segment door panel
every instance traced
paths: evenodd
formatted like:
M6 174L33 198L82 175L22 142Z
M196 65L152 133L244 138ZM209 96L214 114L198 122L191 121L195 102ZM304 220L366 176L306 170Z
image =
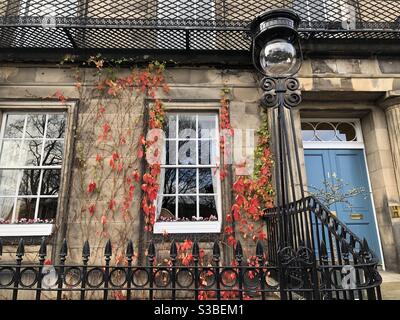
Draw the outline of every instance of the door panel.
M307 183L309 187L309 191L315 191L311 187L320 189L323 188L323 181L329 179L331 170L329 154L328 150L318 149L312 149L310 150L305 150L305 163L307 175ZM319 247L320 243L324 239L322 231L322 227L321 223L317 220L312 219L313 231L313 240L315 248ZM326 242L325 238L325 242L327 246L328 255L330 255L331 249ZM315 253L318 254L318 250L315 250ZM318 227L316 224L318 221ZM336 210L335 208L331 210Z
M349 199L351 206L346 203L338 203L331 206L330 209L336 212L338 218L344 223L361 239L365 237L372 250L378 255L380 253L370 192L363 150L357 149L353 150L349 149L311 149L305 151L305 159L308 185L322 187L324 179L331 183L335 183L336 177L343 180L343 190L346 192L355 187L365 189L364 193L356 196Z

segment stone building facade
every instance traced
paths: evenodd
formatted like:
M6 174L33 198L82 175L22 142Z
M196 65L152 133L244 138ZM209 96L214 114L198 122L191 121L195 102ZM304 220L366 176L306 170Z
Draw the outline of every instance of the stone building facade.
M299 75L304 102L295 110L295 120L302 164L304 169L304 176L307 176L303 146L308 143L303 141L305 129L302 120L324 122L346 120L359 120L370 189L374 205L373 216L377 223L375 231L378 235L379 251L383 264L387 269L397 271L398 267L400 235L400 221L394 210L399 203L399 184L398 111L399 101L398 94L399 62L394 59L305 59ZM65 110L67 118L67 124L60 194L58 201L57 224L50 236L49 246L60 245L61 238L66 237L69 241L70 256L79 261L83 241L88 238L91 243L96 243L97 234L82 222L75 214L83 201L79 188L75 185L78 180L77 153L76 148L79 143L76 133L86 112L79 105L71 67L27 65L4 63L1 68L1 107L4 112L19 110L29 111L46 110ZM167 106L174 108L179 107L187 110L218 109L222 88L229 88L230 116L232 127L240 129L257 129L260 125L260 115L262 111L258 103L260 92L257 85L257 75L251 70L247 70L193 67L167 67L166 76L171 89L167 97L163 97ZM137 217L132 225L130 237L138 247L142 237L139 224L140 209L139 205L133 205ZM231 192L229 183L222 188L223 214L229 209ZM64 103L34 98L51 96L58 89L68 98ZM6 235L17 237L23 235L24 230L9 231L12 225L0 225L2 236ZM117 218L109 226L111 240L118 234L119 226L125 223ZM6 259L8 251L14 255L15 247L6 247L2 259ZM140 190L136 190L134 204L140 202ZM109 118L117 117L117 111L110 109ZM38 248L34 246L25 251L36 254ZM100 251L104 249L104 244L99 243ZM90 75L92 70L88 69L85 74ZM95 244L91 251L98 249ZM116 127L121 122L115 122ZM17 232L12 234L6 232Z
M199 240L211 260L214 240L226 244L226 215L232 211L235 170L231 165L224 180L215 180L210 173L217 169L214 162L220 155L218 141L214 136L200 137L199 127L219 129L222 94L229 104L229 117L232 128L246 132L246 140L258 140L255 132L263 123L266 112L271 133L273 113L260 107L260 76L253 68L249 51L248 22L265 9L288 6L299 12L302 18L300 29L304 60L298 75L303 101L293 111L304 186L308 192L327 190L327 184L343 183L346 190L358 189L358 193L347 202L333 204L330 209L360 237L366 239L385 269L400 273L400 74L398 5L390 1L359 1L319 2L310 8L307 1L273 1L267 2L234 0L222 1L163 2L138 0L128 6L125 1L79 1L77 14L73 3L69 2L55 10L59 25L51 26L51 15L41 16L43 0L32 2L30 9L25 0L0 2L0 238L3 242L0 263L14 262L18 241L22 237L25 242L24 262L37 260L40 240L45 236L49 261L57 263L64 238L68 240L68 258L71 263L81 263L83 242L90 241L91 263L103 262L106 240L111 239L114 263L119 263L128 240L133 240L138 265L146 262L147 249L151 240L156 243L158 262L168 256L172 238L181 243L186 239ZM165 107L169 129L175 126L168 137L169 146L178 158L179 133L180 123L195 131L195 137L185 138L196 145L195 152L201 154L202 143L206 140L210 158L203 167L198 158L179 163L167 161L162 170L156 216L183 216L189 220L178 226L175 221L155 222L154 231L146 232L141 202L143 194L140 179L132 190L126 191L127 175L118 171L119 162L129 163L128 169L142 177L148 166L138 154L137 143L148 128L148 112L155 100L142 95L111 98L81 95L96 86L96 68L85 64L77 87L76 67L98 53L108 58L124 61L114 77L129 76L132 67L140 73L152 60L167 61L165 75L169 91L158 90L156 96ZM114 211L115 203L124 203L126 194L131 191L129 218ZM255 251L255 242L241 237L238 225L234 231L243 244L246 254ZM112 139L99 142L99 137L110 132L116 136L124 134L124 142L117 146ZM224 263L230 263L234 256L233 248L225 246L221 256ZM54 219L45 223L15 223L22 219ZM180 191L179 175L186 171L186 192ZM253 149L244 147L242 153L251 160ZM169 192L165 191L168 179L176 179ZM70 61L60 64L67 54ZM180 200L185 210L189 213L181 213ZM199 222L189 221L194 214ZM327 9L331 15L322 15Z

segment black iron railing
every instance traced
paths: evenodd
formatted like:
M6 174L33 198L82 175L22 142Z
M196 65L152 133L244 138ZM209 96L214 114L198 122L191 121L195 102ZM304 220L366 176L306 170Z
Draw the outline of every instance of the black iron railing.
M38 254L38 261L24 261L24 244L21 240L17 249L15 262L0 262L0 299L82 299L198 299L205 298L218 300L223 299L239 299L250 298L259 300L278 299L381 299L379 287L381 280L376 270L377 261L368 248L349 232L349 236L337 236L342 242L340 249L335 249L340 258L333 261L333 255L328 253L324 245L318 248L320 262L315 261L312 249L305 244L299 243L295 250L287 248L278 248L274 239L277 229L274 222L275 215L271 210L267 215L268 230L269 234L267 252L261 242L257 242L255 259L252 265L247 264L240 242L235 246L235 265L221 265L221 257L219 243L214 244L212 255L212 265L202 265L198 243L193 244L193 261L188 265L182 265L177 257L177 248L175 242L171 243L169 262L163 265L158 264L157 252L153 243L148 247L147 265L139 266L133 263L134 252L132 242L129 242L126 249L125 262L118 265L111 265L112 250L110 241L106 244L104 254L104 263L96 265L90 263L90 249L88 241L83 246L81 264L72 264L67 262L68 247L65 240L59 254L59 264L50 266L46 262L46 243L42 241ZM301 210L304 214L312 212L321 220L326 211L316 214L319 204L309 197L306 210ZM358 250L355 242L361 246ZM338 231L330 233L336 235Z
M298 264L305 260L309 260L309 268L317 270L318 285L312 279L313 271L310 271L310 286L317 286L316 291L320 293L322 299L381 299L380 286L382 280L377 269L379 260L374 252L370 249L366 240L361 240L345 225L341 222L320 202L315 197L311 196L291 203L286 208L276 208L267 210L265 216L267 228L269 255L269 263L280 266L281 270L285 270L286 276L282 279L281 286L287 286L291 287L305 275L299 271ZM288 221L291 228L290 233L282 232L286 234L285 238L280 236L279 220L278 213L282 215L283 220ZM345 287L350 287L355 290L339 290ZM347 278L343 277L344 273Z
M246 35L249 22L260 13L269 9L283 7L291 8L300 14L302 21L300 29L302 39L400 39L400 3L396 0L279 0L267 1L250 0L246 1L238 0L128 0L5 0L0 3L0 48L48 48L71 49L135 49L192 50L248 50L250 43Z

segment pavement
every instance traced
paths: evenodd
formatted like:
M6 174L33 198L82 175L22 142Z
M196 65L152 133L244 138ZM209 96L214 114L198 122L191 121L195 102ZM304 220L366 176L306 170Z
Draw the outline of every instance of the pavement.
M398 273L387 271L380 271L383 281L381 287L382 299L387 300L400 300L400 273Z

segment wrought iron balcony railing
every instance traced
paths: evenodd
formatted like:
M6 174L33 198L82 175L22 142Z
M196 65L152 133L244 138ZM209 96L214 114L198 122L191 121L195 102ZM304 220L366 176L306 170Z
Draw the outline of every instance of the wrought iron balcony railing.
M109 49L148 50L214 50L237 51L248 50L250 42L246 35L249 22L258 14L266 10L279 7L288 7L298 12L302 19L300 30L303 39L400 39L400 2L396 0L275 0L268 1L248 0L91 0L0 0L0 48L36 48L81 49L105 50Z

